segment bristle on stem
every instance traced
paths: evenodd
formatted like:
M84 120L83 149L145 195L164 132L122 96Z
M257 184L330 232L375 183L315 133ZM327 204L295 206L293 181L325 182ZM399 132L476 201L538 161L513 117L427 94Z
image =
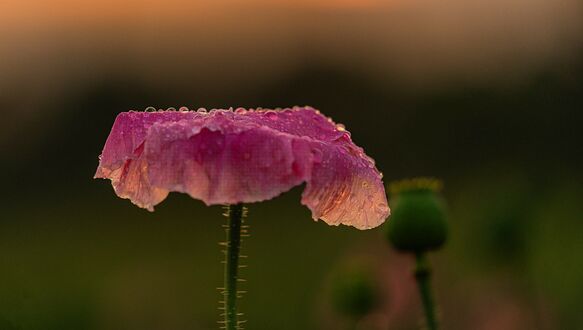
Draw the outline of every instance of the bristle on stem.
M240 263L240 258L245 256L240 256L241 240L243 236L247 237L249 225L242 225L244 217L247 217L247 208L240 204L224 205L224 214L228 219L228 224L224 226L226 234L226 241L218 243L225 248L224 252L225 260L221 262L225 265L224 270L224 287L218 288L223 298L220 304L219 310L224 311L221 315L224 319L220 322L225 330L236 330L243 329L242 324L245 322L238 318L244 314L237 311L236 301L245 292L237 289L237 283L245 281L239 277L239 269L246 267Z

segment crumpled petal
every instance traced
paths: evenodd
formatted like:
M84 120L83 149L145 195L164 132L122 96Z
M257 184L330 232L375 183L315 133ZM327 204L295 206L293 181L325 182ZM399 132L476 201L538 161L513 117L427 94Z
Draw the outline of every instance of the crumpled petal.
M302 203L311 209L314 220L321 219L332 226L342 224L364 229L377 227L389 216L389 211L381 175L374 165L374 161L352 142L349 132L311 107L280 110L238 110L131 112L120 113L106 142L95 177L110 179L118 196L130 199L134 204L152 211L154 206L164 200L170 191L183 192L210 205L217 204L250 203L270 199L305 182L306 187L302 195Z

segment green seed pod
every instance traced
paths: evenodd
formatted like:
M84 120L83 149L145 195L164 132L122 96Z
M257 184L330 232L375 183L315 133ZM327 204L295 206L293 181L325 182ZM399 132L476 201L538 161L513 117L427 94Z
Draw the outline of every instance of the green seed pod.
M332 307L339 313L354 319L358 319L370 313L373 309L377 307L379 300L377 285L373 277L372 273L368 267L364 267L360 265L353 265L350 267L344 267L336 271L331 282L331 299Z
M447 227L444 203L438 192L442 184L437 180L425 178L417 178L408 180L400 181L390 186L390 190L393 197L391 205L392 214L385 226L385 234L390 243L398 250L405 252L420 253L431 250L439 249L445 242L447 238Z

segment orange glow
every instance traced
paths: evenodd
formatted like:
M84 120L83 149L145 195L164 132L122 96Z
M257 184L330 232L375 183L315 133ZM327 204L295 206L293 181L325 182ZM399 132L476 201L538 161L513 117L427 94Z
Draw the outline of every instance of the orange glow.
M48 23L57 24L75 23L80 24L105 24L113 22L139 22L147 24L146 19L152 22L165 19L175 19L194 20L210 13L222 11L236 12L241 10L279 8L312 9L362 9L382 7L395 1L367 0L282 0L278 1L262 0L223 0L219 1L209 0L188 1L184 0L131 0L117 1L113 0L91 1L59 0L22 1L13 0L0 2L0 26L7 26L16 25L21 27Z
M47 23L61 23L72 22L80 24L89 23L106 24L113 21L120 21L133 22L142 20L146 18L155 19L159 17L170 17L177 18L190 16L194 17L205 13L209 8L214 6L212 1L198 1L190 2L181 0L151 1L130 0L118 1L113 0L91 1L56 0L54 1L10 1L0 3L0 16L4 25L9 24L17 24L21 26L29 24L35 25Z
M362 70L378 76L425 84L442 79L488 79L513 71L515 75L547 62L571 56L583 30L579 14L582 7L579 0L564 0L558 5L549 0L532 0L526 7L523 0L409 0L123 0L90 1L86 0L0 0L0 51L2 58L0 65L4 77L19 76L27 70L38 71L37 66L45 68L53 76L69 72L61 58L66 54L74 57L81 67L89 67L117 65L124 69L131 67L142 75L158 79L160 75L186 74L184 67L193 71L188 74L211 75L217 79L221 76L238 76L242 79L251 72L254 76L273 77L289 72L302 63L319 61L353 70ZM173 60L159 61L171 52ZM232 56L233 49L246 55Z
M379 0L294 0L277 2L266 0L259 1L265 5L276 5L290 7L316 8L329 9L362 9L383 7L396 1L397 0L385 0L387 1Z

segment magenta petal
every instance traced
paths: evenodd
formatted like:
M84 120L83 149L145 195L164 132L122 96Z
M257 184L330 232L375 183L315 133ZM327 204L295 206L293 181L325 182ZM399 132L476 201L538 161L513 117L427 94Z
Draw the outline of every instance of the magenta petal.
M131 112L119 114L104 148L95 177L110 179L119 197L128 198L137 205L151 210L172 191L183 192L210 205L215 204L248 203L270 199L304 182L308 184L302 196L302 203L311 208L314 220L321 219L331 225L346 224L360 229L375 228L388 217L389 210L380 174L369 157L351 141L349 133L313 108L295 108L278 111L268 110L213 110L209 112Z

